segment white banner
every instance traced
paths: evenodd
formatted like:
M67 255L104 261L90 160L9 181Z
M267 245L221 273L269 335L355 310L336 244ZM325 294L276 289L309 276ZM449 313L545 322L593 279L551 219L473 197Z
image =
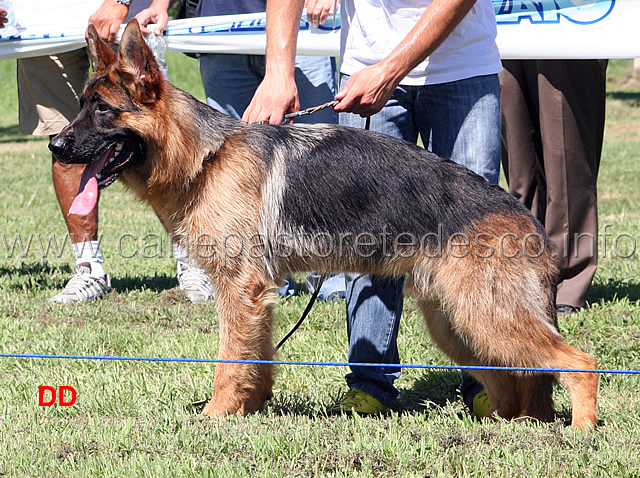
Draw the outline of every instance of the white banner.
M498 24L498 34L497 41L502 59L592 59L633 58L640 57L640 34L637 23L640 19L640 0L493 0Z
M498 26L498 45L503 59L552 59L629 58L640 57L640 35L637 29L640 16L640 0L493 0ZM170 21L164 33L168 50L198 53L230 53L263 54L265 49L265 36L266 14L255 14L200 18ZM74 31L57 32L32 31L20 28L18 37L0 38L0 58L5 59L53 54L84 47L84 26ZM335 56L339 55L340 18L337 14L319 28L313 28L305 20L301 21L297 53L306 55Z

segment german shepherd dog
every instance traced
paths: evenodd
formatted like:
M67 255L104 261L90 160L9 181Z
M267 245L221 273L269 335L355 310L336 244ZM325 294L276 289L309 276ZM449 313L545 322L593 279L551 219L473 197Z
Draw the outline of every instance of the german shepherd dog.
M272 360L275 352L272 343L272 312L281 275L292 272L337 270L386 275L407 275L406 292L416 297L433 340L459 365L594 370L595 358L563 343L556 326L555 295L556 267L545 230L514 197L466 169L414 145L381 134L332 125L289 125L245 124L217 112L164 80L135 20L131 20L122 37L118 55L100 39L93 25L88 29L88 44L95 71L82 94L80 115L50 142L49 148L65 163L87 163L88 179L103 188L119 177L136 196L150 205L213 278L217 295L221 360ZM596 424L597 372L523 372L476 370L471 374L486 387L493 413L508 419L523 414L547 421L554 419L552 392L554 378L570 392L573 427ZM217 364L213 396L202 412L208 416L261 411L272 392L273 365L225 362Z

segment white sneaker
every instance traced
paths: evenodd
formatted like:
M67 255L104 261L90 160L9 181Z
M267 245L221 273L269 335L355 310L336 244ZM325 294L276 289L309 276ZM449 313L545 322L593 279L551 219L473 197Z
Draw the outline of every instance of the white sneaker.
M72 278L68 282L62 292L50 298L48 303L60 303L67 304L100 298L111 290L110 278L107 274L103 278L90 276L90 268L85 266L77 266L74 270Z
M197 303L206 301L215 298L215 293L209 277L203 269L188 264L181 260L177 260L177 276L180 290L184 291L192 303Z

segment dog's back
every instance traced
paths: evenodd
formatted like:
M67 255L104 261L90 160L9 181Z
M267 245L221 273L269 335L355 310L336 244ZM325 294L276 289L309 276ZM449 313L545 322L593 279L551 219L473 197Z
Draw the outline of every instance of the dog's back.
M319 124L286 126L248 125L235 131L228 139L232 148L236 148L236 135L251 148L250 154L259 159L261 174L253 179L260 190L259 229L271 240L278 238L278 244L293 249L296 256L309 258L313 256L332 256L335 248L343 246L339 253L342 267L351 262L357 268L359 259L365 259L367 269L376 261L383 263L399 253L420 252L431 257L441 256L451 244L466 241L481 255L492 255L492 241L506 235L519 239L522 254L546 254L550 246L545 230L518 201L505 191L456 163L439 157L418 146L382 134L339 126ZM504 217L502 228L496 230L495 216Z

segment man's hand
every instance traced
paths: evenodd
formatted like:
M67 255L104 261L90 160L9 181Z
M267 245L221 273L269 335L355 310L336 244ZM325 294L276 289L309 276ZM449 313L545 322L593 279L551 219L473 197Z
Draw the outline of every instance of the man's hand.
M336 9L340 7L340 1L338 0L334 3L334 0L305 0L305 7L307 11L307 20L313 27L317 27L325 22L329 16L334 14Z
M99 8L89 19L89 23L93 23L102 39L109 43L113 43L116 39L120 26L124 21L128 12L128 7L121 4L113 0L105 0Z
M298 111L300 107L295 79L292 83L287 76L272 76L266 75L264 79L260 84L255 93L250 104L245 111L242 117L242 121L246 123L251 123L262 122L274 124L281 124L285 114Z
M266 31L267 35L265 76L258 88L250 104L244 113L242 119L245 123L258 122L268 122L272 124L281 124L284 114L298 111L300 106L295 79L295 62L296 46L304 0L268 0L267 5L267 20Z
M4 28L4 24L8 22L8 19L6 10L2 9L0 9L0 28Z
M363 69L350 76L348 80L335 97L340 102L333 108L337 112L347 112L358 114L363 117L368 117L380 111L391 97L401 78L389 71L388 72L383 59L383 61Z
M137 14L135 18L137 19L140 25L142 33L145 35L153 34L160 36L168 23L168 11L170 0L154 0L148 8L143 10ZM155 24L156 26L153 32L146 27L150 24Z

